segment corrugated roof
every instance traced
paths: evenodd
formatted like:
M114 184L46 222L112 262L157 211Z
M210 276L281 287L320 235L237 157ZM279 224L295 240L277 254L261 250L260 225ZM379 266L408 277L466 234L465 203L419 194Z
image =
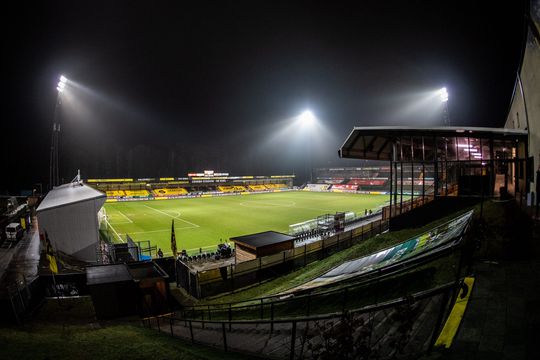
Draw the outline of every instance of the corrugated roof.
M37 209L37 212L48 210L59 207L84 201L102 198L106 198L105 194L80 182L71 183L63 185L53 188L45 197Z

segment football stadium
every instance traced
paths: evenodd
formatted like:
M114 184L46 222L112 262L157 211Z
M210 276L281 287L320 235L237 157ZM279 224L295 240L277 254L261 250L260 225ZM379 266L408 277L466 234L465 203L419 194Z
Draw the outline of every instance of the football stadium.
M5 139L16 137L23 146L9 147L0 186L0 359L351 359L372 360L537 359L540 306L540 194L540 0L526 0L518 4L468 5L465 10L454 4L366 5L359 14L347 5L311 4L309 9L294 2L285 7L272 3L249 10L238 4L186 4L164 12L165 6L110 4L106 7L49 3L44 10L24 8L20 39L12 57L21 71L11 95ZM52 117L45 116L43 100L50 100ZM43 39L58 42L48 54ZM47 121L51 138L42 136ZM50 75L65 66L65 75Z
M282 183L252 185L219 185L212 191L199 191L194 194L182 187L160 187L164 186L179 186L173 180L155 189L142 183L143 190L133 190L134 184L117 183L118 190L105 190L108 197L107 201L101 212L102 231L115 243L126 242L126 235L135 241L148 241L150 245L162 249L165 255L171 255L170 244L172 224L174 220L177 245L179 249L184 249L189 253L215 251L218 244L229 241L230 237L272 230L285 233L299 233L295 226L316 219L319 215L341 212L349 213L351 218L363 217L367 212L379 212L388 201L386 191L357 193L358 185L347 185L351 190L344 190L337 184L312 185L300 190L295 190ZM88 181L99 189L101 185L96 178ZM207 176L206 181L220 181L211 176ZM380 190L384 190L384 179ZM112 187L109 181L108 188Z

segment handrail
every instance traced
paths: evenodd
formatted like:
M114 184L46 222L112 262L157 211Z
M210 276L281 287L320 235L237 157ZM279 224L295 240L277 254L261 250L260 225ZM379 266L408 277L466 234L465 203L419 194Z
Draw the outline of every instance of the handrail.
M294 317L269 320L265 319L239 320L208 320L186 319L175 317L168 318L171 320L180 322L184 322L188 321L193 323L210 324L258 324L285 323L305 321L322 320L333 318L341 316L345 313L357 314L360 313L376 311L424 299L457 287L456 281L452 281L436 287L407 296L403 296L399 298L379 303L368 305L360 308L324 314L301 317ZM160 316L166 318L168 316Z
M382 302L377 302L352 310L292 318L252 320L201 320L183 319L166 315L143 319L140 325L177 338L182 338L192 343L215 347L222 347L225 352L231 351L249 354L273 356L292 359L309 357L315 353L311 347L313 335L308 334L308 328L317 331L315 342L326 336L323 332L330 331L329 336L337 340L342 334L341 323L347 322L355 316L369 314L369 324L364 328L368 333L363 336L367 346L385 341L394 348L393 342L400 340L400 352L406 349L409 337L413 333L416 341L421 341L422 345L408 350L410 356L428 353L431 349L453 298L459 289L460 278L443 285L396 298ZM404 325L404 329L386 338L387 331L383 330L384 334L378 334L373 322L377 313L382 311L383 316L387 317L386 309L392 309L391 312L399 311L401 305L413 309L420 309L422 315L415 314L416 310L408 315L414 323L408 323L408 319L389 319ZM253 344L243 330L247 324L248 331L257 329ZM428 332L419 333L412 328L417 323L425 327ZM429 306L427 322L422 316L425 306ZM382 358L393 358L394 349Z

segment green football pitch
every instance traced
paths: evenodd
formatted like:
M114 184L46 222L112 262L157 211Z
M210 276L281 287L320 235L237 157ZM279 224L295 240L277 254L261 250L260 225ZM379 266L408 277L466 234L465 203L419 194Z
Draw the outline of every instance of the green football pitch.
M388 195L372 195L341 193L325 193L297 191L259 194L166 200L118 202L106 203L105 207L110 227L110 232L117 241L124 241L126 233L135 241L149 240L151 244L161 248L165 255L170 255L171 224L174 219L177 249L192 250L202 248L212 251L216 249L218 243L228 241L230 237L239 236L271 230L287 233L290 225L312 219L320 215L329 213L353 211L362 215L366 209L376 210L388 200Z

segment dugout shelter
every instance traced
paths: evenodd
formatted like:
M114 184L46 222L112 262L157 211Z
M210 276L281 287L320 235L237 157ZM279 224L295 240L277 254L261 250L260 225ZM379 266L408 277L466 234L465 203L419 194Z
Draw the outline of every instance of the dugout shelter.
M294 247L294 241L295 237L285 234L273 231L264 232L230 238L235 244L235 251L236 261L239 262L250 260L278 253L287 250L292 250Z

